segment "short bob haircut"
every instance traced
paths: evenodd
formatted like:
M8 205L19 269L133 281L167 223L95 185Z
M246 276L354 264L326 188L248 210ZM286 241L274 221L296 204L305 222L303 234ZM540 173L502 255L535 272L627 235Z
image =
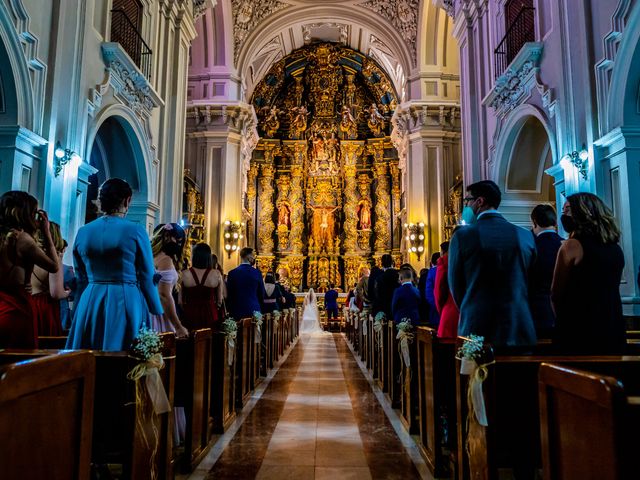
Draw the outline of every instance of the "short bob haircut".
M200 269L207 269L212 268L212 264L211 249L209 245L205 243L201 242L196 244L192 249L192 267Z

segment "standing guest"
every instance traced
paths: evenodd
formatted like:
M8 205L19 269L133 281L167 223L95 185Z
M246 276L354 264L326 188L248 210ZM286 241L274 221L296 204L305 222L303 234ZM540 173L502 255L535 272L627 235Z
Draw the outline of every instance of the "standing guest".
M327 320L331 320L332 318L337 320L338 316L338 305L337 300L339 295L332 284L329 284L329 290L325 294L324 300L325 304L325 309L327 313Z
M191 330L206 328L216 329L223 318L224 314L221 309L224 298L224 282L219 270L213 268L211 250L207 243L197 243L192 250L191 268L182 271L180 293L185 327Z
M412 273L412 282L414 286L418 286L418 275L416 271L413 266L409 263L405 263L400 266L400 270L405 269L409 269Z
M223 298L226 298L227 296L226 284L225 283L226 277L223 269L220 263L216 254L212 254L211 256L212 264L212 268L216 270L220 273L220 277L224 280L223 281L220 286L222 293Z
M420 294L413 282L413 271L408 268L401 268L398 274L400 285L393 293L392 302L392 311L393 319L396 324L408 319L413 326L418 325L420 321L419 305L420 301Z
M368 295L369 291L370 270L367 268L362 268L360 272L360 278L357 284L356 289L356 293L355 306L357 307L358 311L362 311L363 308L370 306L370 300Z
M376 301L376 282L378 278L382 273L382 269L375 265L371 269L369 275L367 283L367 296L369 304L373 311L374 316L378 313L375 309Z
M551 304L551 285L558 252L563 240L556 232L557 218L555 210L549 205L542 204L536 206L531 213L537 254L530 277L529 296L529 303L534 324L538 338L551 338L555 321L555 317Z
M37 265L49 273L55 273L59 267L59 257L54 245L46 212L38 209L38 201L26 192L16 191L9 191L0 196L0 348L37 348L37 337L30 297L31 287L30 282L32 269ZM40 230L42 241L40 246L33 237Z
M551 290L551 297L556 315L554 342L561 348L563 353L606 354L623 354L626 345L625 330L619 287L624 266L623 253L619 245L620 232L612 212L598 197L590 193L576 193L568 197L563 209L561 220L564 229L569 235L569 239L563 243L559 250Z
M448 262L449 258L448 254L449 246L449 242L444 242L440 245L442 254L438 260L435 282L434 295L436 307L440 317L440 321L437 334L439 338L456 338L458 334L459 311L454 301L449 288L448 279Z
M355 283L352 289L350 289L347 295L345 302L345 306L350 309L354 310L357 308L356 305L356 297L357 283Z
M154 258L154 265L158 281L157 287L164 313L160 315L155 315L151 317L153 329L159 332L174 332L177 338L183 338L188 336L188 331L182 324L177 314L176 305L173 294L174 289L179 279L178 269L182 264L183 253L186 236L181 226L175 222L157 226L151 241L151 247Z
M392 304L393 294L395 290L399 286L398 279L398 270L393 268L393 260L391 254L384 254L381 259L383 270L381 274L375 279L375 298L373 306L373 316L375 317L379 312L383 312L388 320L392 318Z
M264 291L262 311L263 314L269 314L275 311L282 311L282 295L276 283L275 277L272 272L268 272L265 276L264 283Z
M66 348L114 351L128 350L143 324L149 326L149 312L160 316L163 312L158 292L153 282L154 270L153 256L148 236L144 228L125 219L132 198L132 190L126 181L115 177L104 182L100 188L98 196L100 208L104 215L80 228L77 234L73 251L77 283L77 290L74 317Z
M63 271L63 275L64 289L69 291L69 295L65 298L60 300L60 313L61 323L63 331L67 331L71 328L72 312L72 303L75 296L76 284L75 273L72 266L62 263ZM63 240L63 249L61 257L64 257L68 244L66 240Z
M487 342L497 347L526 347L536 345L536 335L528 303L528 278L535 256L535 244L530 232L508 222L497 210L501 201L501 192L494 182L486 180L469 185L462 217L466 225L453 235L449 249L448 280L453 297L460 310L459 334L465 336L472 334L483 336Z
M232 317L237 320L245 318L251 317L254 311L260 311L264 292L264 287L262 276L258 270L254 268L255 260L255 255L253 249L249 247L245 247L239 251L241 262L239 266L229 272L227 276L227 285L228 299L227 306Z
M296 308L296 298L295 294L291 292L291 286L287 285L283 288L285 288L285 292L286 306L285 308L294 309Z
M64 247L64 242L62 238L59 225L54 222L50 222L51 237L58 255L58 270L52 274L38 266L34 266L31 278L32 294L31 301L36 327L36 335L41 336L63 336L63 331L61 322L60 299L66 299L71 291L64 289L64 273L62 265L62 258ZM42 246L43 241L40 234L37 239Z
M424 296L428 305L428 324L436 329L439 326L440 318L436 304L434 291L436 278L438 261L441 254L440 252L434 252L431 257L430 262L430 267L425 284L424 292Z
M420 317L423 321L428 322L429 309L429 305L426 300L425 291L426 284L429 268L421 268L419 275L418 285L417 287L420 294Z

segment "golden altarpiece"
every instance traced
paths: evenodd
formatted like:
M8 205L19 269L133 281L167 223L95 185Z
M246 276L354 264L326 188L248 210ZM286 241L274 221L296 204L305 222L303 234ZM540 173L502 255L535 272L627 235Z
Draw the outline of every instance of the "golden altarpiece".
M261 139L253 153L248 174L244 210L248 240L257 246L259 267L264 272L271 270L280 272L282 281L290 284L294 291L313 287L323 292L330 284L346 289L354 285L363 267L369 267L385 253L391 253L399 262L400 256L401 217L403 208L398 157L389 137L389 120L397 104L397 95L387 75L373 60L351 49L335 44L322 43L307 46L294 52L274 65L253 93L252 102L258 114Z

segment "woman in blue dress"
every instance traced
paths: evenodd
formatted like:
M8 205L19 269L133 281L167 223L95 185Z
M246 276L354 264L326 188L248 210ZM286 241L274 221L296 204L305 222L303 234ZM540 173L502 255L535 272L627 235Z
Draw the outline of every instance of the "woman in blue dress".
M109 351L128 350L143 325L149 326L149 314L162 315L163 311L157 290L153 282L154 269L153 258L147 233L142 227L125 219L133 191L124 180L115 178L107 180L100 188L99 197L100 208L104 215L79 229L74 246L73 253L77 280L76 305L73 322L68 338L67 349L93 349Z

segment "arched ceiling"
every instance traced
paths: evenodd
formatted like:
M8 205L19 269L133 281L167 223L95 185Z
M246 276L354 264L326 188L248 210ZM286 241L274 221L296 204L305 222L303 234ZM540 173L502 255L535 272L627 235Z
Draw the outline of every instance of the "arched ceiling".
M234 62L238 73L242 79L245 98L250 98L256 86L273 64L303 46L316 41L338 42L373 58L384 68L392 81L401 101L405 99L406 78L417 66L417 40L420 15L424 1L416 0L262 0L229 0L232 7L234 48Z

